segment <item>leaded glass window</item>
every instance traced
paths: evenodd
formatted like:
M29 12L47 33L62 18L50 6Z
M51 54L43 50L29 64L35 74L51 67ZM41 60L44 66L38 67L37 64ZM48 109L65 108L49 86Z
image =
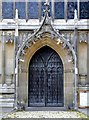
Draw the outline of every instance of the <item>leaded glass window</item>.
M2 0L2 15L3 19L11 19L15 18L15 9L18 9L19 19L38 19L41 15L42 16L44 16L44 12L45 8L44 3L47 1L45 0L44 1L42 0L40 2L41 2L41 6L39 8L39 1L40 0L36 1L38 0L34 1L36 0L33 1L29 0ZM52 5L52 0L48 0L50 1L49 10L50 10L49 12L49 16L54 17L56 19L64 19L65 14L66 16L66 20L67 18L70 19L74 19L74 10L77 9L78 11L78 15L80 16L77 16L81 19L89 19L89 2L81 2L81 0L80 1L79 5L78 2L78 0L76 0L73 2L72 2L69 0L68 1L66 9L67 8L65 11L65 3L63 1L65 0L63 0L59 2L55 0L54 0L55 2L54 3L54 7ZM54 9L54 12L52 8L52 6ZM39 17L39 12L40 14L40 15ZM78 8L77 6L78 3ZM27 5L26 3L27 1ZM53 11L53 15L52 13Z
M89 2L80 2L80 19L89 19Z
M28 2L28 18L31 19L37 19L39 17L38 8L38 2Z
M64 2L56 2L54 3L55 13L55 18L58 19L63 19L64 17Z
M26 2L24 1L22 2L16 2L15 5L15 9L18 9L18 13L19 19L25 19L26 17Z
M74 19L74 10L76 9L77 11L77 2L68 2L68 19Z
M3 19L13 19L13 1L12 0L8 2L5 1L5 3L3 0L2 5L2 15Z

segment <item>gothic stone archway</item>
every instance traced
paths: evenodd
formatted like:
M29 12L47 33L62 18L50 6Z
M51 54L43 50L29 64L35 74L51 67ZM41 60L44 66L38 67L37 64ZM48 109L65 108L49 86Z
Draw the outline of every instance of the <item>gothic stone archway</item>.
M73 47L70 43L69 40L67 40L60 34L59 33L57 30L55 30L51 23L52 23L52 22L48 14L49 4L47 3L45 4L46 8L45 11L45 15L42 23L40 27L31 35L25 40L19 49L16 56L16 73L17 71L16 76L16 104L15 106L17 107L18 96L19 97L21 96L19 92L21 92L20 90L24 90L20 88L18 92L18 85L21 85L19 86L22 87L21 86L22 85L18 84L18 82L22 84L23 82L19 82L21 81L18 79L23 79L24 77L24 76L23 76L25 73L25 78L24 80L25 82L25 88L24 86L25 93L26 95L24 96L24 93L21 93L23 94L21 95L26 98L25 99L24 101L28 101L27 97L25 96L27 95L28 91L26 92L27 88L26 90L27 86L26 88L28 82L25 81L26 80L27 80L26 77L28 73L26 73L27 72L26 67L22 68L23 66L22 64L18 65L20 58L20 57L24 58L22 57L24 52L23 50L26 49L28 49L29 47L28 55L26 51L26 50L25 51L27 55L27 57L28 59L28 57L30 53L30 57L29 58L33 57L32 56L38 49L46 45L51 46L51 48L55 49L55 51L60 55L58 56L62 56L61 58L65 57L67 55L68 59L69 57L67 53L68 53L68 48L70 52L72 52L71 58L72 56L74 60L74 69L75 70L73 70L73 65L72 64L68 64L67 60L63 59L65 72L66 72L66 66L68 67L67 69L67 73L70 75L64 74L65 80L64 87L65 97L66 95L66 91L68 94L66 99L65 98L65 103L70 102L70 104L74 104L75 110L77 107L77 93L76 95L77 91L77 73L78 75L77 68L77 59L75 51ZM64 48L66 47L67 48L67 52L64 52L65 53L64 57L62 54L64 53L61 51L64 51L62 48L60 52L59 46L57 47L56 43L57 44L55 40L53 41L50 41L50 44L49 41L46 41L46 44L44 39L43 38L40 42L41 37L42 38L41 36L44 36L44 33L49 33L52 39L52 40L54 39L58 39L58 43L60 43L60 41L65 44L62 45L65 46ZM73 99L73 87L75 87L74 90L74 102ZM39 39L40 45L39 44L37 48L37 42ZM27 61L26 63L26 60L25 61L26 65L27 64L29 63L27 59ZM35 44L36 41L36 46L34 48L34 45L31 44L34 44ZM25 71L22 76L22 75L22 70ZM46 37L45 36L46 40L48 39L47 35ZM31 49L31 48L33 47L33 53ZM20 71L21 71L19 75L19 69L20 67ZM70 90L71 92L71 94L68 93ZM73 78L73 72L74 71L74 76ZM18 26L16 30L18 31ZM68 86L66 82L66 80L68 83ZM26 59L26 55L25 57L24 59ZM21 77L23 77L23 78L21 78L20 77L21 74ZM74 84L73 86L73 82L74 80ZM54 43L56 44L54 45L53 45ZM22 69L26 68L25 69L25 70ZM67 89L65 88L68 87ZM32 47L30 46L32 45ZM67 62L67 66L66 64ZM43 43L43 46L42 45ZM68 81L67 80L68 78ZM72 84L69 84L70 83Z
M73 66L72 62L68 62L68 59L70 59L70 56L66 53L68 52L67 50L62 48L61 44L59 45L58 46L56 40L53 40L53 41L49 38L45 38L47 39L37 41L35 45L34 43L28 50L27 48L26 54L22 57L20 58L24 59L24 62L20 62L19 65L19 88L18 92L19 100L21 100L25 101L27 107L29 106L28 103L29 98L28 97L28 86L29 82L28 78L29 72L28 73L29 69L28 71L29 67L29 64L32 58L37 51L41 48L45 46L48 46L54 50L60 57L62 61L64 69L63 68L64 72L63 86L64 94L64 106L68 106L68 105L73 103L73 90L74 86L73 85L74 79Z
M44 46L34 54L30 62L29 67L29 76L28 81L29 79L28 86L28 106L45 106L45 107L50 106L62 107L64 106L64 102L63 83L63 64L61 59L57 53L54 50L47 46Z

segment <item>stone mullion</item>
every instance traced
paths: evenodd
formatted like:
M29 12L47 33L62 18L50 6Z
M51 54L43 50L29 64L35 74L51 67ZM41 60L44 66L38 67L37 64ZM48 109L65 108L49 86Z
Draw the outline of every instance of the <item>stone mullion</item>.
M26 0L26 21L28 21L28 0Z
M54 4L55 0L52 0L52 20L54 23L54 15L55 17L54 10L55 12L54 8Z
M17 1L14 0L13 7L13 20L15 17L15 2Z
M68 9L68 0L65 0L64 3L64 14L65 16L64 17L67 22Z
M78 19L80 19L80 0L77 0L77 7L78 15Z
M42 9L41 11L42 3L42 2L43 1L39 0L39 22L41 22L41 17Z

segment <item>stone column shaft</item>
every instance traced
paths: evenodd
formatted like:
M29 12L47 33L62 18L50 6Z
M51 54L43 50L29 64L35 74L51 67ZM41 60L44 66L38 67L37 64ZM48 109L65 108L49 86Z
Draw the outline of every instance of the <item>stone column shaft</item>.
M3 31L2 38L2 83L5 83L5 36Z
M79 76L78 69L78 31L76 27L74 29L74 48L76 56L75 67L75 75L74 88L74 95L75 105L75 109L79 108L78 107L78 95L77 91L78 93L77 87L78 89L78 80Z
M87 48L87 83L89 86L89 40L88 39ZM89 32L88 34L88 37L89 39Z

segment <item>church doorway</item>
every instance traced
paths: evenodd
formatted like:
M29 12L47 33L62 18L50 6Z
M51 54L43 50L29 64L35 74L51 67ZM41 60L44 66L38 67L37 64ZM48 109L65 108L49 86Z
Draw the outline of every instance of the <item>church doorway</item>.
M47 46L44 46L35 53L32 58L29 64L29 68L28 85L28 107L40 107L38 106L47 107L63 107L64 105L64 95L63 78L64 72L63 65L62 61L60 57L54 50Z

